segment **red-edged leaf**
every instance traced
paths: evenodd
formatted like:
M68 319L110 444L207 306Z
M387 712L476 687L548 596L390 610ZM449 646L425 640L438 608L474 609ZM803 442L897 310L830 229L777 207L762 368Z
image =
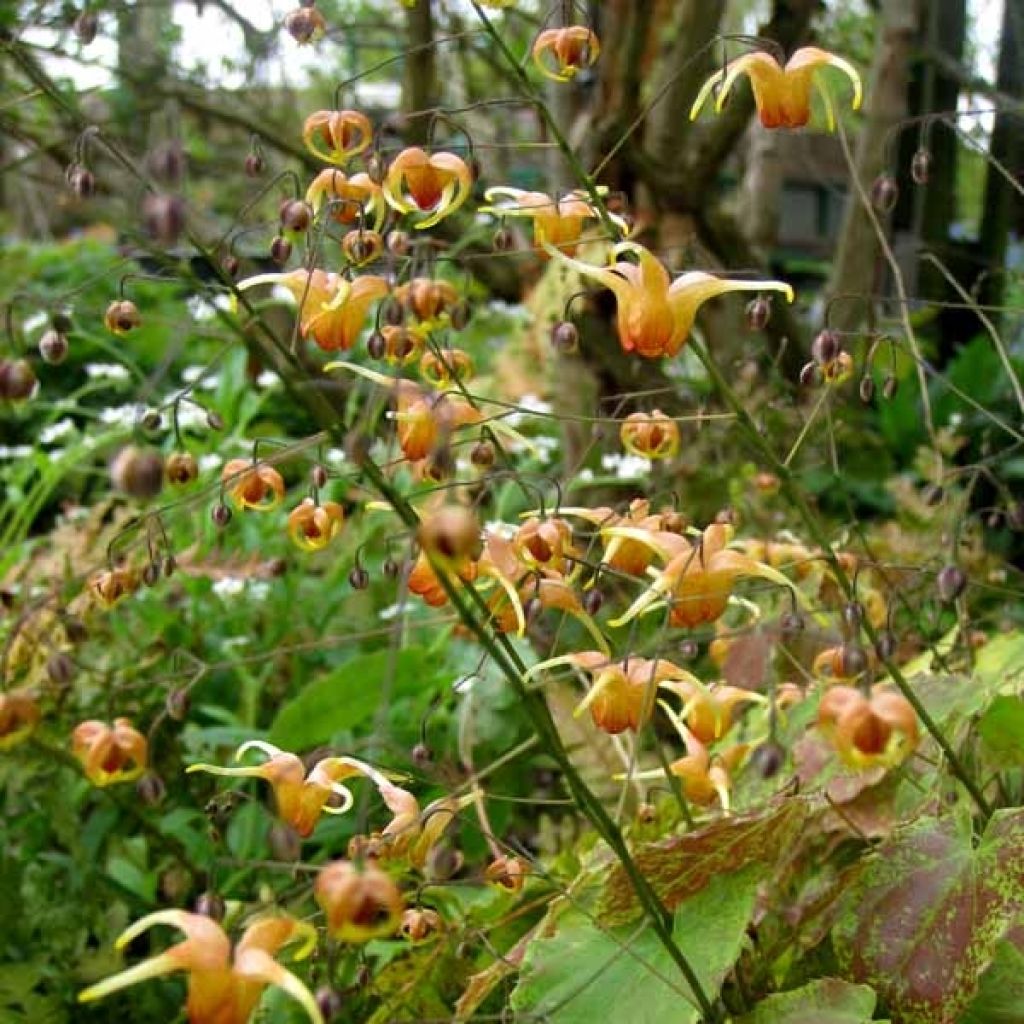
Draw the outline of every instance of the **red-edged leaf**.
M850 894L833 934L838 959L848 977L871 985L884 1000L897 1024L955 1024L974 997L981 975L992 960L997 943L1024 913L1024 809L997 812L977 847L973 847L970 820L961 814L943 820L927 819L880 845Z

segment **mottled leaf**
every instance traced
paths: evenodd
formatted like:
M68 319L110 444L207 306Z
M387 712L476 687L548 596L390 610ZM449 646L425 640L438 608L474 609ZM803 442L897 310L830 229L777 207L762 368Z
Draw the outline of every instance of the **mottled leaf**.
M723 818L701 829L636 848L632 856L639 870L650 882L666 906L672 911L684 900L707 886L711 880L725 872L736 871L750 864L774 864L792 844L806 824L812 812L809 802L800 798L788 798L763 811ZM610 870L602 888L599 903L599 915L606 924L622 924L639 912L635 894L621 866L615 863Z
M822 978L795 990L770 996L758 1004L752 1012L740 1018L735 1024L865 1024L872 1019L876 1001L875 993L868 987L830 978Z
M957 1024L1019 1024L1024 1017L1024 921L1007 938L997 943L992 963L981 977L978 992L967 1012Z
M588 915L567 901L550 915L539 935L528 944L518 984L512 996L512 1008L524 1018L545 1020L552 1024L594 1024L608 1020L620 1024L696 1024L700 1015L678 966L646 923L607 928L600 917ZM754 864L737 874L716 876L704 889L676 907L673 924L674 939L693 967L706 993L713 999L741 951L754 907L757 888L765 872Z
M879 846L848 896L832 937L842 970L852 979L870 984L887 1004L897 1024L954 1024L976 994L979 978L992 959L997 943L1024 911L1024 809L997 812L976 849L972 845L971 820L963 813L940 820L925 819Z
M1018 681L1024 673L1024 632L1017 630L994 636L976 652L973 674L985 689L994 693Z

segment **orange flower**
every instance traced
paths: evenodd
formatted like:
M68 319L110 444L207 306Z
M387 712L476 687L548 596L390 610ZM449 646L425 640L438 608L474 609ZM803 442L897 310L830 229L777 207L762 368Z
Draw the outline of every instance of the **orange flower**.
M414 224L419 229L429 228L458 209L468 198L472 190L472 174L463 160L455 154L444 152L429 154L419 147L411 147L402 151L391 164L383 185L384 198L391 207L401 214L419 213L427 215Z
M465 399L446 392L430 394L407 382L402 382L397 391L395 418L399 443L405 457L414 462L425 458L454 431L464 426L478 424L483 418L483 414Z
M80 723L72 732L72 754L80 761L85 775L93 784L99 787L137 779L143 774L147 766L148 746L146 738L132 727L130 720L126 718L116 718L112 728L101 721L91 720Z
M332 501L317 503L311 498L307 498L289 514L288 521L289 534L294 543L303 550L311 552L325 549L341 530L344 522L344 515L341 505Z
M374 778L379 774L369 765L350 757L331 757L320 760L307 774L300 758L263 741L251 740L242 744L236 752L235 759L239 760L251 749L259 750L268 757L261 765L231 768L201 763L186 768L187 773L204 772L220 776L243 778L256 776L269 782L274 792L278 817L291 825L302 838L311 835L322 813L341 815L347 812L354 804L354 796L341 781L358 775ZM333 795L341 798L340 807L330 806L328 802Z
M500 888L512 893L518 893L524 887L529 871L529 866L521 857L501 855L495 858L485 869L484 876L486 881Z
M410 592L420 597L431 607L441 607L447 603L448 597L426 552L420 552L407 580L407 586ZM457 575L465 582L470 582L477 577L477 564L471 561L456 570Z
M618 661L611 661L607 654L599 651L587 651L557 657L535 665L527 675L532 675L560 664L570 664L591 675L591 689L573 712L576 718L588 709L595 725L604 732L614 735L629 730L636 732L648 721L653 708L656 689L670 680L696 688L701 685L692 674L667 660L631 657Z
M664 599L670 604L669 622L672 626L689 628L713 622L723 614L736 581L741 578L760 577L789 588L795 595L800 596L793 584L778 571L726 546L731 538L731 528L723 524L713 524L705 529L696 544L676 533L651 533L631 527L614 527L607 534L649 544L667 562L651 587L641 595L623 615L609 623L612 627L623 625Z
M293 959L303 959L316 947L317 936L313 926L285 916L265 916L250 924L232 952L230 940L219 924L209 917L180 910L164 910L147 915L123 932L117 940L116 949L122 950L152 926L162 924L174 926L184 933L186 939L167 950L88 988L78 996L80 1003L93 1001L142 981L184 970L189 974L186 1010L190 1024L248 1024L267 985L277 986L297 1001L314 1024L324 1023L314 998L302 981L275 961L274 957L287 945L297 941L303 942Z
M735 709L745 703L765 703L766 699L761 695L745 689L725 684L707 687L694 677L687 678L676 677L662 683L662 688L671 691L682 699L683 707L678 716L701 743L711 744L726 734L733 725Z
M878 686L874 687L869 699L856 688L839 685L826 690L819 705L818 724L825 735L831 740L842 760L853 767L861 769L878 765L889 767L899 764L913 751L918 741L917 717L911 704L899 694Z
M841 644L823 650L816 656L812 665L812 672L815 676L834 681L852 681L857 679L870 669L874 669L877 662L877 656L872 648L863 648L856 645Z
M600 268L565 256L549 246L547 250L584 276L597 280L615 294L617 302L617 323L620 342L624 350L648 358L676 355L691 331L699 306L711 298L730 292L745 291L781 291L793 302L793 292L789 285L775 281L723 279L701 271L687 272L672 281L667 270L648 249L631 242L623 242L611 249L614 258L629 252L638 255L638 262L619 261L609 268Z
M135 568L120 567L113 569L100 571L91 576L88 582L88 591L97 602L106 609L112 607L117 603L137 590L140 584L140 574Z
M360 867L342 859L327 865L318 874L314 891L315 899L327 915L327 929L330 937L343 942L359 944L392 935L401 924L404 904L400 891L389 875L370 860Z
M283 479L278 471L271 466L260 464L244 459L231 459L223 467L221 477L226 492L240 508L264 511L272 509L283 499L285 488Z
M4 692L0 692L0 751L9 750L29 738L36 728L41 717L41 713L35 698L29 691L23 689Z
M142 322L140 313L135 303L130 300L121 299L112 301L105 312L104 323L107 329L113 333L120 335L124 335L139 327Z
M388 284L382 276L362 275L350 281L338 274L326 272L316 269L311 272L300 268L288 273L275 273L254 276L239 283L237 289L242 290L263 284L280 284L289 290L300 305L300 327L303 338L311 335L318 346L325 351L346 350L353 347L364 325L371 304L388 293Z
M360 267L376 261L382 256L384 249L384 241L379 231L357 228L346 233L341 242L342 251L353 266Z
M572 567L570 560L580 555L579 550L574 546L571 527L566 520L556 517L541 519L532 515L518 529L513 538L513 545L516 555L528 569L549 569L566 576Z
M560 82L569 82L582 70L595 64L600 54L600 42L595 33L585 26L577 25L543 31L535 39L531 53L534 64L545 77Z
M330 111L322 110L309 115L305 120L303 132L303 142L312 154L329 163L342 165L368 147L372 141L373 131L370 121L363 113L351 110Z
M656 409L649 414L637 412L630 415L623 421L620 430L620 440L628 453L653 460L673 457L677 452L681 441L678 426L672 418Z
M306 192L306 200L317 213L325 202L329 203L331 217L341 224L354 224L362 219L372 225L378 232L386 211L382 189L363 171L350 176L339 170L330 168L322 171L313 179Z
M718 113L722 110L729 93L738 78L744 74L749 76L759 117L763 126L770 129L778 127L797 128L808 124L811 111L811 90L818 70L826 66L836 67L847 75L853 86L852 110L859 109L862 99L862 84L856 69L845 59L815 47L805 47L795 51L783 68L772 54L757 50L738 58L711 76L702 87L691 109L691 120L695 119L715 87L720 85L715 106ZM834 115L829 94L822 89L830 129L834 129Z
M475 369L472 359L463 349L447 349L440 355L432 351L425 352L421 358L419 368L422 376L431 386L442 389L449 388L458 383L467 381L473 377Z
M485 191L485 200L493 204L497 198L506 200L495 205L480 207L479 213L489 213L504 217L523 217L533 219L534 244L541 249L547 243L569 256L574 255L586 221L600 217L584 190L576 190L556 200L544 193L527 191L499 185ZM628 223L616 214L608 215L624 234L628 234ZM602 187L598 191L603 194L608 190Z
M449 315L452 308L459 302L460 296L453 284L442 279L418 277L395 288L393 297L425 326L441 326L449 322Z

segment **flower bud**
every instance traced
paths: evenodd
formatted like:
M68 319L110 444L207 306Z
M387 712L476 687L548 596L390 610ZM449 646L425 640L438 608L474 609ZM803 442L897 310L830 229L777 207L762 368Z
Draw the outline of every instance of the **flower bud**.
M66 359L69 349L67 337L55 329L51 328L44 333L39 340L38 347L40 355L45 362L52 365L58 365Z
M507 252L512 250L515 245L515 238L511 231L505 226L501 226L495 232L492 238L492 247L495 252Z
M279 821L272 824L268 832L268 842L272 853L275 859L293 864L301 858L301 839L297 831L289 824Z
M284 19L284 27L298 44L306 45L320 38L326 31L326 21L316 7L304 5L291 11Z
M791 611L784 614L780 619L780 630L784 636L792 636L800 632L804 629L804 620L798 613Z
M144 568L142 572L142 582L145 586L150 587L154 586L158 582L160 575L160 568L158 564L154 562L150 562Z
M400 932L403 937L414 943L421 942L443 930L444 922L437 912L429 908L408 908L403 914L400 927Z
M229 278L236 278L239 272L240 264L238 257L231 253L226 253L221 261L221 266L224 272Z
M188 716L191 700L187 690L183 688L170 690L165 699L165 710L169 717L176 721L184 721Z
M16 359L12 360L0 360L0 400L21 401L30 398L35 391L37 384L37 378L31 365L26 359Z
M231 508L222 502L214 506L211 512L211 517L215 525L220 528L226 527L232 518Z
M799 382L802 387L808 387L815 383L819 375L819 369L814 361L805 364L802 368L799 375Z
M108 306L104 316L104 323L107 329L113 333L123 335L139 327L142 322L140 313L135 303L130 300L122 299L112 301Z
M385 324L392 326L401 326L405 319L405 311L401 303L392 297L388 299L382 304L381 311L381 317Z
M833 362L838 356L841 350L841 342L839 336L833 331L829 329L824 329L817 335L812 343L811 350L812 359L820 366L824 366Z
M80 165L73 165L67 170L66 179L70 189L79 199L86 199L91 197L95 194L96 188L95 177L89 169Z
M870 404L875 394L875 386L874 379L869 375L865 375L861 380L859 386L859 394L862 401L866 404Z
M485 880L510 892L519 892L524 886L529 866L517 856L499 856L489 864L484 873Z
M324 1021L328 1023L342 1011L344 1004L342 996L335 990L328 986L321 986L315 993L315 999L317 1007Z
M863 647L856 643L846 643L840 649L840 675L844 678L853 678L862 674L868 667L868 657Z
M965 590L967 583L967 577L959 567L951 564L942 568L936 578L937 589L941 602L948 604L954 602Z
M917 150L914 154L911 161L910 170L911 177L915 184L920 185L924 185L928 183L930 175L931 155L929 151L922 147Z
M469 303L464 300L460 300L452 308L450 312L450 323L453 330L460 331L464 329L468 324L471 314Z
M408 255L411 247L410 237L406 232L398 230L393 230L387 235L386 244L389 252L396 257L403 257Z
M170 186L177 185L182 179L185 169L185 154L180 141L176 139L171 139L158 144L148 156L147 163L150 171L154 178Z
M366 160L367 175L374 184L381 185L385 178L387 173L387 162L380 152L373 152ZM392 235L402 235L408 244L408 236L401 232L392 232ZM392 250L395 255L404 255L408 251L407 246L404 252L396 252Z
M681 641L679 645L679 656L681 660L689 662L695 660L699 654L699 645L697 641L691 638L688 638Z
M51 682L59 686L65 686L71 682L75 673L75 667L70 657L62 652L56 652L48 658L46 665L46 673Z
M348 579L350 585L353 589L361 591L368 588L370 581L369 574L366 569L360 566L356 566L349 572Z
M162 779L156 773L148 772L140 778L136 784L136 792L142 803L148 806L155 806L162 802L166 794L166 787Z
M747 304L745 311L748 329L754 332L763 331L769 323L771 312L771 303L765 296L759 295Z
M770 779L779 773L785 761L785 752L779 744L772 741L768 741L756 747L751 756L751 763L760 776L764 779Z
M165 247L174 246L185 227L186 211L185 204L181 197L173 194L148 193L144 199L142 208L143 220L147 232L156 243Z
M262 156L257 152L250 152L246 157L244 165L244 170L246 175L251 178L259 177L263 173L264 167L264 162Z
M891 631L887 630L879 634L875 647L876 652L879 658L884 661L890 659L895 655L897 648L897 639Z
M312 221L313 213L311 206L302 200L294 199L286 199L281 203L279 211L280 222L283 229L291 232L302 233L307 231Z
M315 464L310 471L310 477L312 486L318 489L322 489L328 484L329 476L327 469L322 464Z
M110 471L111 482L114 488L134 498L144 500L152 498L159 494L163 484L164 470L163 456L157 451L152 449L143 449L130 444L120 450L111 464Z
M922 490L922 499L928 507L934 507L940 504L944 498L944 490L940 485L930 484Z
M163 576L170 578L176 571L178 566L176 559L173 554L167 554L163 560L162 567Z
M603 604L604 598L603 592L595 587L587 591L583 598L582 604L585 612L592 617L598 614Z
M163 422L160 413L155 410L148 410L142 417L140 421L140 425L145 432L154 433L160 430Z
M98 17L93 11L84 10L75 17L72 28L77 38L84 47L93 42L98 32Z
M210 918L215 921L220 921L224 918L225 910L225 904L223 898L213 891L205 891L199 895L196 901L195 908L196 913Z
M551 339L553 347L558 351L565 354L569 354L577 351L579 340L579 332L575 325L567 321L562 321L555 324L551 332Z
M485 469L493 465L495 458L495 453L493 445L487 441L478 441L471 450L470 457L471 463L478 468Z
M871 188L870 197L872 205L878 212L887 213L894 208L898 199L899 191L895 180L891 174L883 173L876 178Z
M292 243L286 238L280 235L273 238L270 248L270 258L279 265L284 265L290 258L292 251Z
M890 400L896 395L899 384L898 380L894 375L890 374L886 378L883 383L882 392L883 396L886 400Z
M224 427L224 422L222 418L217 412L208 409L206 416L207 425L211 430L218 431L222 430Z
M198 478L198 463L194 456L186 452L174 452L166 459L165 470L166 478L169 483L176 486L185 486Z

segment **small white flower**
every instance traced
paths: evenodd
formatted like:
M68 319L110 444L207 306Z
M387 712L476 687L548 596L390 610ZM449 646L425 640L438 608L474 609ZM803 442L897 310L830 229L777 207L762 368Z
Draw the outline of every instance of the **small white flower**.
M31 446L25 445L17 445L13 446L0 446L0 459L18 459L31 456L33 450Z
M326 451L324 458L325 462L332 465L341 465L348 461L345 453L342 449L332 448Z
M276 301L294 305L296 300L291 291L287 288L279 284L275 284L271 291L271 297Z
M39 311L26 318L22 324L22 328L26 333L30 333L47 322L49 318L47 313Z
M396 603L382 609L378 614L379 618L384 621L390 621L397 618L410 606L406 603Z
M503 522L504 521L495 520L487 523L485 528L487 532L492 533L498 536L506 539L510 539L515 535L517 528L515 525Z
M76 428L75 424L69 417L65 417L47 426L43 427L39 432L39 441L43 444L50 444L74 432Z
M594 477L593 471L590 468L586 467L580 470L576 475L578 483L589 483L593 481Z
M250 643L250 637L242 635L244 636L229 637L222 640L221 645L222 647L230 650L234 648L244 646Z
M269 370L264 370L256 377L256 383L258 387L266 389L277 387L281 384L281 377L276 373Z
M189 365L182 370L181 375L182 381L187 384L191 384L198 380L203 374L206 368L199 365Z
M223 460L221 456L215 453L208 453L200 456L198 460L198 468L202 474L211 473L221 467Z
M263 580L254 580L249 583L248 591L251 597L254 601L264 601L269 596L271 585L269 581Z
M131 404L113 407L108 407L101 410L99 416L101 422L108 425L114 425L132 428L140 420L143 410L140 405Z
M245 590L246 584L245 579L234 577L225 577L215 582L212 588L213 592L222 598L229 598L234 597L240 594Z
M109 363L89 363L84 366L85 374L91 379L128 380L130 376L129 370L121 364Z

